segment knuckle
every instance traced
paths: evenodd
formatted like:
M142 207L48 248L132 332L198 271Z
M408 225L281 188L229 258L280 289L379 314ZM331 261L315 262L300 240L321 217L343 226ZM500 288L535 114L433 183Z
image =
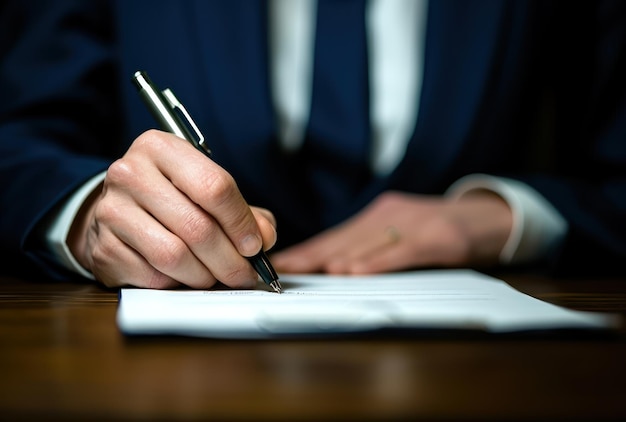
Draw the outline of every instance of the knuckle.
M180 236L189 244L201 244L212 237L216 232L218 227L216 223L201 212L195 210L186 214L183 218L183 222L180 231Z
M153 150L160 150L168 147L168 143L163 137L161 132L155 129L149 129L141 134L139 137L137 137L131 146L131 149L137 149L142 150L146 149Z
M218 205L228 200L237 190L236 183L231 175L224 171L216 171L212 172L202 179L201 187L213 203Z
M134 140L121 160L126 161L134 161L139 162L143 160L147 157L164 156L169 156L173 154L172 150L173 146L169 135L155 129L150 129L141 134Z
M134 169L129 160L126 160L122 158L115 161L108 167L105 179L105 185L117 185L124 184L126 181L135 177L135 173Z
M183 263L187 249L185 245L181 240L168 240L159 242L158 246L151 253L152 257L148 262L152 262L154 267L165 273L169 273L178 268Z
M99 227L103 225L108 226L118 225L117 224L125 219L123 208L117 205L112 201L105 198L95 207L93 217L96 225Z

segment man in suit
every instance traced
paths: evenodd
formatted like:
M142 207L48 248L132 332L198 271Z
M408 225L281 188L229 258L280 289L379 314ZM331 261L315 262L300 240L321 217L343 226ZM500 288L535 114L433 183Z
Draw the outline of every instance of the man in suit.
M476 2L392 0L270 0L266 2L227 1L203 2L5 2L0 15L1 38L0 177L2 249L22 273L36 261L36 272L58 277L81 275L113 286L126 284L162 288L186 285L204 289L218 280L232 287L252 287L257 277L245 257L275 245L274 264L281 271L366 273L435 266L517 266L580 274L586 270L624 273L620 262L626 255L626 94L622 80L626 64L626 13L621 2L562 3L522 1L486 1ZM215 163L172 134L145 130L155 125L128 80L137 68L147 70L153 80L174 90L198 123L213 150ZM549 117L540 121L543 132L534 131L537 115ZM546 103L551 113L538 113Z

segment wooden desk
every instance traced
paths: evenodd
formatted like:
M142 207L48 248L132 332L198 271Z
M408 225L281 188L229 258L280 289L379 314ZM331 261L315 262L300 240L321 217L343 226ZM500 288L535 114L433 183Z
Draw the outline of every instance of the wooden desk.
M68 419L87 420L110 419L319 420L324 419L381 420L414 419L429 420L605 420L626 419L626 337L623 332L615 337L521 338L359 338L325 341L226 341L180 338L125 339L118 331L115 321L117 294L93 285L33 283L6 278L0 280L0 420L29 419ZM594 280L574 281L500 276L515 287L547 301L584 310L626 313L626 280Z

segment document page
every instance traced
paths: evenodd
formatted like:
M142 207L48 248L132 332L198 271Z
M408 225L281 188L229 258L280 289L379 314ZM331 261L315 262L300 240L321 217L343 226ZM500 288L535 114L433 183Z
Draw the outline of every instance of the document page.
M493 333L553 329L609 329L618 322L611 315L573 311L544 302L517 291L502 281L471 270L432 270L361 276L301 275L280 274L280 280L285 292L277 294L261 283L257 290L158 290L127 288L121 289L117 318L118 326L123 333L131 335L183 335L222 338L259 338L283 336L318 335L374 331L389 329L429 329L480 330Z

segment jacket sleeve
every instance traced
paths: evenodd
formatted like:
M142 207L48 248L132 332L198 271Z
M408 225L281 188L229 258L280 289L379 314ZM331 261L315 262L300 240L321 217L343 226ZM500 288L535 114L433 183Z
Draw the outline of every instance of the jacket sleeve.
M27 274L38 277L64 277L68 275L50 259L37 234L38 227L50 211L80 184L107 167L115 151L107 147L117 135L120 123L114 90L114 59L111 41L113 32L109 25L108 12L101 3L90 1L18 1L3 2L0 6L0 202L0 252L9 264L0 271L7 273Z
M596 274L625 274L624 263L626 256L626 3L618 1L567 3L557 17L561 24L548 58L555 65L544 70L552 73L554 125L551 129L554 143L545 147L554 165L551 170L518 177L549 200L568 222L569 230L560 248L550 259L550 264L557 274L570 276Z

